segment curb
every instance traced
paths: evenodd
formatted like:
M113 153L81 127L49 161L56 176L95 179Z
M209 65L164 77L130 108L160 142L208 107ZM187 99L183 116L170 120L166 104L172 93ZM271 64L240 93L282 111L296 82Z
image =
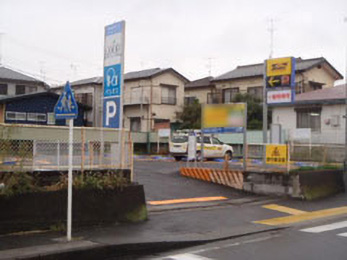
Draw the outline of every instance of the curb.
M18 254L14 256L14 255L8 258L0 258L1 260L10 259L25 259L32 260L37 259L58 260L79 259L83 259L87 260L92 259L101 259L115 257L135 257L144 256L150 254L159 253L171 250L178 249L226 240L264 233L287 229L287 227L274 227L247 233L234 235L211 239L201 240L175 241L152 242L142 243L111 245L100 244L90 241L88 242L94 245L76 249L71 248L65 251L59 250L46 253L39 252L34 248L32 254L22 255ZM16 249L19 251L22 249Z

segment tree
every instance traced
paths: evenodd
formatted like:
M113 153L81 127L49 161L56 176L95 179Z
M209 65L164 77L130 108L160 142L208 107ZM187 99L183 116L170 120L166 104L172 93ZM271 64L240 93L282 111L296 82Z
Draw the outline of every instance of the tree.
M234 97L233 102L243 102L247 103L247 129L254 130L258 130L262 129L263 112L262 101L258 98L257 98L252 95L248 94L243 94L239 93ZM268 113L268 122L269 124L271 121L269 114L271 114L272 113Z
M193 103L184 105L182 112L177 112L176 114L176 118L183 123L181 125L180 128L183 129L200 129L201 127L201 105L199 102L199 100L195 99Z

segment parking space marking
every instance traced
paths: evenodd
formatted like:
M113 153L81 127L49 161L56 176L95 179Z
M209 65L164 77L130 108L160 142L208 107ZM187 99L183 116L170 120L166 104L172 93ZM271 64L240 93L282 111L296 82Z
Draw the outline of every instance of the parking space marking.
M300 231L304 232L313 233L319 233L327 231L336 230L334 229L339 229L347 227L347 221L341 221L343 222L338 222L330 224L318 226L310 228L308 228L300 230Z
M228 198L221 196L217 196L219 197L204 197L194 198L176 199L169 200L155 201L149 201L148 204L153 205L162 205L173 204L184 203L203 202L213 201L224 200L228 199Z
M345 214L347 214L347 207L345 206L346 207L342 207L327 209L310 212L308 212L298 215L294 215L283 217L274 218L257 221L253 221L253 223L268 225L273 226L277 226L297 223L305 221L334 216Z
M303 211L292 208L287 207L276 204L270 204L266 205L261 206L264 208L273 210L281 212L290 214L291 215L300 215L304 213L308 213L305 211Z

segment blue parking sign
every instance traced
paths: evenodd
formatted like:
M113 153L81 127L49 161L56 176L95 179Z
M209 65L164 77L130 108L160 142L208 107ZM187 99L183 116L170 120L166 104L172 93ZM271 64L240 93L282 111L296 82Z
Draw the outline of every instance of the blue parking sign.
M110 128L119 128L120 124L120 97L114 97L112 98L105 98L103 102L103 112L104 110L103 117L103 127Z
M121 95L121 75L122 71L121 64L117 64L105 67L104 68L104 97L118 96Z

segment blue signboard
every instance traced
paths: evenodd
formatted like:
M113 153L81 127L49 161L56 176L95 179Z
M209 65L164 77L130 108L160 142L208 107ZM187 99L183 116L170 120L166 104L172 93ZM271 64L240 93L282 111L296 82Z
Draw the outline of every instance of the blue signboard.
M122 73L121 64L117 64L105 67L104 68L104 97L118 96L121 95L121 75Z
M103 127L110 128L119 128L120 122L120 112L121 114L120 105L120 97L118 96L119 97L106 98L104 99L103 104L103 112L104 110L103 117Z
M55 118L58 119L76 119L78 115L78 106L73 93L69 82L67 82L65 86L64 90L60 96L58 101L54 108Z
M242 133L244 129L243 127L216 127L214 128L206 128L202 129L202 132L208 134L226 133Z

